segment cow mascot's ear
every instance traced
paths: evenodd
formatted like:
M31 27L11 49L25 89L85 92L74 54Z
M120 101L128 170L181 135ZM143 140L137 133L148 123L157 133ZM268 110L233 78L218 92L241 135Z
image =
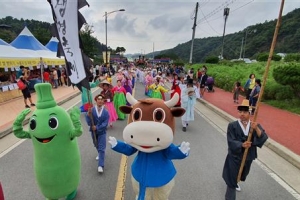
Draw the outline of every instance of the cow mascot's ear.
M109 142L113 150L128 156L130 156L138 152L131 166L133 188L136 194L136 200L155 199L168 199L171 191L174 186L174 180L176 172L172 159L185 159L189 154L190 147L188 142L183 142L179 145L173 144L175 124L175 117L181 117L186 111L182 108L174 108L180 96L176 93L169 101L164 102L163 100L150 98L137 101L131 94L127 93L126 97L131 106L120 106L120 111L129 115L128 125L123 129L123 138L125 142L118 140L113 137L109 137ZM149 188L154 192L146 192Z

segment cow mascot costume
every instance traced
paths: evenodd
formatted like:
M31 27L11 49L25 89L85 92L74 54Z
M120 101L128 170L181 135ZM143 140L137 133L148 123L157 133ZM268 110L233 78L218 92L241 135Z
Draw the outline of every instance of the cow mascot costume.
M37 94L37 102L36 109L32 114L29 121L29 130L27 131L23 129L23 122L25 118L31 111L30 109L23 110L17 117L13 125L13 130L16 137L24 139L31 139L34 147L34 169L36 180L41 191L47 200L52 200L66 197L67 200L74 199L77 193L77 188L79 184L81 164L77 139L82 133L82 128L80 120L80 110L76 107L68 113L65 109L57 105L52 95L52 86L48 83L35 84L35 90Z
M172 143L173 141L175 125L175 117L181 117L186 111L182 108L172 108L178 101L178 94L174 95L173 98L165 102L163 100L150 98L141 100L136 100L128 92L125 97L132 106L121 106L120 109L123 113L129 114L129 120L128 124L124 129L123 134L124 142L116 140L114 137L109 137L109 142L113 150L128 156L132 155L137 152L137 154L131 166L132 180L133 188L137 196L137 200L149 200L153 199L158 200L167 200L175 183L174 178L176 174L176 170L171 159L182 159L187 157L190 149L190 144L187 142L182 142L181 145L177 146Z

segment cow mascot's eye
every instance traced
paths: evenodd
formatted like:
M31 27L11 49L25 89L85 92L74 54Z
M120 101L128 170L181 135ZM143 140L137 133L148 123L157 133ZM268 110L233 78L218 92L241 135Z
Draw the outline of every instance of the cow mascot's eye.
M58 120L56 117L51 117L48 122L50 128L54 130L57 129L58 125L59 125Z
M136 108L132 113L132 121L140 121L142 117L142 110L140 108Z
M156 108L153 113L153 120L156 122L164 122L165 118L165 111L161 108Z

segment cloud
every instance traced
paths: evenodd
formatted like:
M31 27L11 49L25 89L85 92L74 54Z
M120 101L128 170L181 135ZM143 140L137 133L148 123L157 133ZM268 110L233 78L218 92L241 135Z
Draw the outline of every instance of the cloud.
M125 8L125 12L113 12L108 17L107 25L108 45L113 48L120 46L126 47L126 53L131 53L142 52L149 53L153 51L153 45L155 51L172 48L181 43L188 42L192 37L193 18L194 18L196 2L193 0L157 0L146 1L136 0L109 0L87 0L91 7L85 7L80 10L89 24L93 26L95 32L94 34L101 43L105 43L105 21L104 13L114 11ZM230 13L227 21L226 30L226 34L242 31L248 26L276 19L278 15L280 5L280 1L276 0L237 0L233 1L225 0L203 0L199 2L196 31L195 38L201 38L215 36L222 36L224 25L223 10L227 5L230 9ZM16 18L31 19L53 23L50 6L46 0L0 0L0 18L11 16ZM285 1L284 14L300 7L300 0Z

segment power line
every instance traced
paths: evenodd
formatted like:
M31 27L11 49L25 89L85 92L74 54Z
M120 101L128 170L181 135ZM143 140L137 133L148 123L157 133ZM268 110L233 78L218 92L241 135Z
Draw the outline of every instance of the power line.
M255 1L253 0L250 1L243 5L237 8L232 10L231 13L232 13L243 7L244 7L253 2ZM207 22L211 22L218 19L222 18L224 16L219 16L221 17L218 17L214 19L208 21L207 19ZM203 24L206 22L204 21L200 22L199 23L199 24Z

